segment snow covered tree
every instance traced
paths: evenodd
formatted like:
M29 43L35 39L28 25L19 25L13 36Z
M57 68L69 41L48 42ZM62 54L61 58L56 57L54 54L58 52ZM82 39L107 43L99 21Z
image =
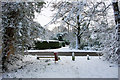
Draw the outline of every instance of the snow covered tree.
M108 5L106 6L104 2L97 2L93 3L92 1L88 1L88 2L85 0L81 0L79 1L72 1L64 2L66 1L62 2L58 2L58 3L53 5L53 7L58 9L58 13L57 11L56 16L57 18L55 19L60 19L62 20L62 24L66 24L70 26L68 27L72 26L72 30L73 30L76 36L76 49L80 49L81 47L81 41L82 35L86 34L87 33L89 34L88 37L90 36L89 32L90 28L92 25L92 23L97 22L99 22L96 20L99 20L101 16L103 16L108 8L109 8L110 5ZM102 17L101 21L103 19Z
M117 31L119 31L117 27L115 27L115 22L118 24L117 18L118 19L119 19L118 16L118 14L116 17L116 14L120 13L119 12L119 10L117 10L117 13L115 10L115 14L116 18L115 16L115 21L114 20L114 13L111 13L112 9L112 8L111 4L108 11L107 9L107 12L103 13L105 14L103 15L99 18L95 18L98 19L96 24L96 22L94 22L95 27L96 26L98 27L94 28L94 30L93 34L96 34L98 39L99 40L101 44L100 46L100 50L102 50L104 55L102 55L106 58L104 59L107 60L111 62L117 62L119 58L119 45L120 45L118 34L119 32ZM118 7L117 5L116 7L114 2L113 4L114 8L117 9L118 9Z
M113 3L115 14L115 21L117 25L116 29L114 26L115 26L113 12L111 14L112 8L111 3L107 1L93 1L95 2L82 0L80 1L76 1L60 2L54 5L53 7L58 9L58 11L55 16L56 17L58 17L52 21L54 22L57 18L58 20L60 19L62 20L62 24L65 25L65 23L70 26L72 26L73 32L74 30L76 35L80 34L79 35L76 40L76 44L79 44L80 39L78 38L82 38L83 39L85 35L85 34L89 37L86 39L90 39L92 34L92 36L95 35L95 40L99 42L98 50L102 50L104 55L106 59L107 60L114 62L112 61L117 61L119 58L119 44L120 46L119 37L119 32L120 34L119 25L119 10L118 1L116 4L115 2ZM116 35L116 31L117 33L117 38ZM91 35L87 35L87 33L89 34ZM76 46L78 49L80 46L79 47ZM90 42L90 40L87 41ZM84 5L82 4L85 3ZM84 26L81 25L83 24ZM82 10L81 8L82 6ZM83 35L80 35L81 34Z
M0 26L0 36L1 34L0 39L0 67L1 69L1 65L2 61L1 63L2 59L2 28ZM1 17L0 19L0 25L1 23Z
M28 45L31 45L33 43L33 39L38 36L40 29L41 26L36 25L33 21L34 16L34 12L40 12L42 7L43 7L44 2L2 2L2 20L3 36L3 40L2 47L3 45L2 52L2 60L3 70L7 70L7 66L6 62L8 61L11 54L20 53L22 53L18 51L21 51ZM20 50L21 48L22 50Z
M111 3L113 3L113 7L115 19L116 27L116 38L117 42L116 40L117 44L116 42L117 46L114 47L117 48L114 55L117 55L117 59L119 59L118 61L119 61L118 63L120 64L120 59L119 60L120 57L120 7L118 1L119 0L116 0Z

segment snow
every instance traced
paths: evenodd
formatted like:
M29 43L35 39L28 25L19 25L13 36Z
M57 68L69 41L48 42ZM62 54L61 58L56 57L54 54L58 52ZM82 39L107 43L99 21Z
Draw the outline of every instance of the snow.
M118 0L112 0L112 2L118 2Z
M0 80L2 80L2 73L0 73Z
M6 78L118 78L118 69L117 65L113 64L112 65L112 67L110 67L111 64L108 63L110 62L104 61L103 60L98 58L99 57L93 57L95 56L90 57L90 60L87 60L87 56L75 57L75 61L72 61L72 57L68 57L64 56L60 57L60 60L56 63L55 64L54 59L36 59L36 56L26 55L23 59L24 62L29 62L32 64L27 64L26 66L21 69L20 69L13 71L8 72L3 74L3 77Z
M70 49L68 45L67 47L64 47L56 49L52 49L40 50L28 50L24 52L96 52L101 53L101 51L88 50L82 50L74 49Z
M43 42L41 41L53 42L61 42L57 40L43 40L39 38L36 38L35 40L39 41Z

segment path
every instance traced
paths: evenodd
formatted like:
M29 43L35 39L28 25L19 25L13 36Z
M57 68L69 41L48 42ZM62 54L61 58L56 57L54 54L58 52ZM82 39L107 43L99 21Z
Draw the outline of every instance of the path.
M83 56L77 57L76 57L75 61L72 61L70 56L66 57L65 56L59 57L62 59L55 64L54 61L54 59L43 59L37 60L36 57L38 56L34 56L26 55L24 58L24 62L29 62L27 61L31 62L31 64L27 64L26 67L24 67L21 69L4 74L4 77L11 78L117 78L118 76L118 69L117 65L114 64L111 68L109 62L105 61L102 60L97 57L92 57L91 55L90 60L87 60L86 56L82 57Z

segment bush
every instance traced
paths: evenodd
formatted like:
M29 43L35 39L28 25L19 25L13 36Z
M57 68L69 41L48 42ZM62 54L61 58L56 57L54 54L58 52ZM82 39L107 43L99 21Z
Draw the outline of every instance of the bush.
M35 41L35 49L54 49L62 47L63 46L61 46L59 41L54 41L56 42L52 41L48 41L50 42L44 41L40 42L42 41Z
M96 41L92 44L95 45L101 46L100 45L102 44L98 41Z
M85 46L86 48L86 46L83 42L81 45L80 43L80 48L78 49L84 49Z
M52 38L50 39L52 40L58 40L58 38L54 37Z
M60 45L61 47L65 47L65 42L64 41L60 41Z
M62 45L64 48L65 46L65 42L63 40Z
M70 44L69 40L64 40L66 45L69 45Z

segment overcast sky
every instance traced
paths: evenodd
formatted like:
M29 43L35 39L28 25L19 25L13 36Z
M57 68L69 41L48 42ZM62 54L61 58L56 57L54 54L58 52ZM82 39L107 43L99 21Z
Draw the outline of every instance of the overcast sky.
M47 24L52 20L53 13L56 13L54 12L56 11L52 12L50 9L52 8L50 6L52 2L57 1L61 1L59 0L43 0L48 4L44 5L47 7L43 8L42 9L41 13L35 13L35 17L34 21L35 21L41 24L43 27ZM51 30L56 26L53 24L45 27L48 28L50 30Z

